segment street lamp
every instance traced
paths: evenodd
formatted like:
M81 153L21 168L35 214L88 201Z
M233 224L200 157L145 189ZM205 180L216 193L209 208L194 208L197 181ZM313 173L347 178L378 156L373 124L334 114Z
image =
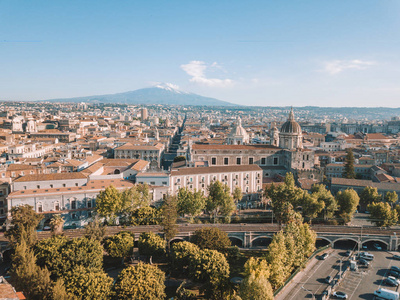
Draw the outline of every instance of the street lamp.
M307 289L303 286L301 286L302 289L308 292L312 295L312 299L315 299L315 295L314 294L311 290Z

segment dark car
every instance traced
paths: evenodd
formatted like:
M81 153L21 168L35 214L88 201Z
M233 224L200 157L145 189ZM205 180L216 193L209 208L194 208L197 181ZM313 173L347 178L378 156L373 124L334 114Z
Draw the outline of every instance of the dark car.
M399 281L395 278L391 276L387 277L389 278L386 278L384 282L386 282L384 283L390 286L394 286L397 287L399 285Z
M369 262L366 260L362 258L360 259L359 260L359 264L365 266L369 266Z
M326 282L324 283L330 284L331 283L333 278L331 277L333 276L327 276L324 281Z
M400 255L393 255L392 259L393 257L393 259L400 260Z
M395 266L391 266L391 268L390 269L395 271L399 273L400 273L400 267Z
M396 277L396 278L400 278L400 272L398 272L394 270L390 270L389 273L389 275Z

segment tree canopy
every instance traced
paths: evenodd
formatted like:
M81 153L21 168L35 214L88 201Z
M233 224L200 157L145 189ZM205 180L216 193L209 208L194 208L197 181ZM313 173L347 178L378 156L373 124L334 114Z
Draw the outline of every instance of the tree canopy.
M360 199L357 193L357 192L352 189L347 189L344 191L340 191L336 194L336 198L339 206L339 215L344 221L346 223L350 222L351 219L357 208Z
M241 299L246 300L273 300L273 292L272 287L268 279L270 274L269 270L269 266L267 262L262 259L257 259L252 257L244 264L244 279L240 286L240 293Z
M160 256L164 254L165 254L166 243L167 242L158 235L152 232L144 232L140 234L138 244L139 252L141 255L154 256Z
M345 159L345 163L343 177L346 178L351 179L355 179L356 177L356 175L354 167L354 161L355 161L353 152L351 148L350 148L346 150L347 154Z
M122 258L127 257L132 255L134 246L134 237L130 232L122 231L112 236L108 237L104 240L104 248L110 256L114 257L118 257Z
M218 228L214 227L206 227L208 228L203 228L195 231L192 237L192 242L200 247L200 249L207 249L221 251L225 251L230 245L231 247L231 242L226 232L223 231Z
M193 192L187 188L180 188L177 194L177 208L178 214L182 216L187 215L192 219L197 216L201 214L205 208L206 204L206 198L202 191L193 190Z
M230 193L230 189L228 185L223 184L219 181L215 181L208 186L208 192L209 194L206 201L206 208L208 212L214 216L214 222L219 214L220 215L223 216L225 221L229 220L232 214L235 209L235 205L232 197Z
M380 202L378 203L372 203L368 205L368 210L370 211L370 215L369 217L371 221L371 222L375 223L376 226L381 227L389 227L395 225L398 221L398 214L396 210L392 210L391 206L389 203L385 202Z

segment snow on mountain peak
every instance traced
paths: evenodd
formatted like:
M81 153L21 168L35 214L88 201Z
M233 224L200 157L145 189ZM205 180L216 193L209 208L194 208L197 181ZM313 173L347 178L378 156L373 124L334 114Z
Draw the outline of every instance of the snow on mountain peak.
M173 92L181 94L187 94L184 92L179 90L179 86L171 83L158 83L160 84L156 84L154 87L162 89Z

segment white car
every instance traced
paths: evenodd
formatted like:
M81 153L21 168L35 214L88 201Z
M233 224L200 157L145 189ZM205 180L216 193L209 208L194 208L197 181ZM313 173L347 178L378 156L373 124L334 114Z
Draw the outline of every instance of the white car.
M346 293L338 291L339 292L334 292L333 295L333 297L341 299L347 299L348 297Z

